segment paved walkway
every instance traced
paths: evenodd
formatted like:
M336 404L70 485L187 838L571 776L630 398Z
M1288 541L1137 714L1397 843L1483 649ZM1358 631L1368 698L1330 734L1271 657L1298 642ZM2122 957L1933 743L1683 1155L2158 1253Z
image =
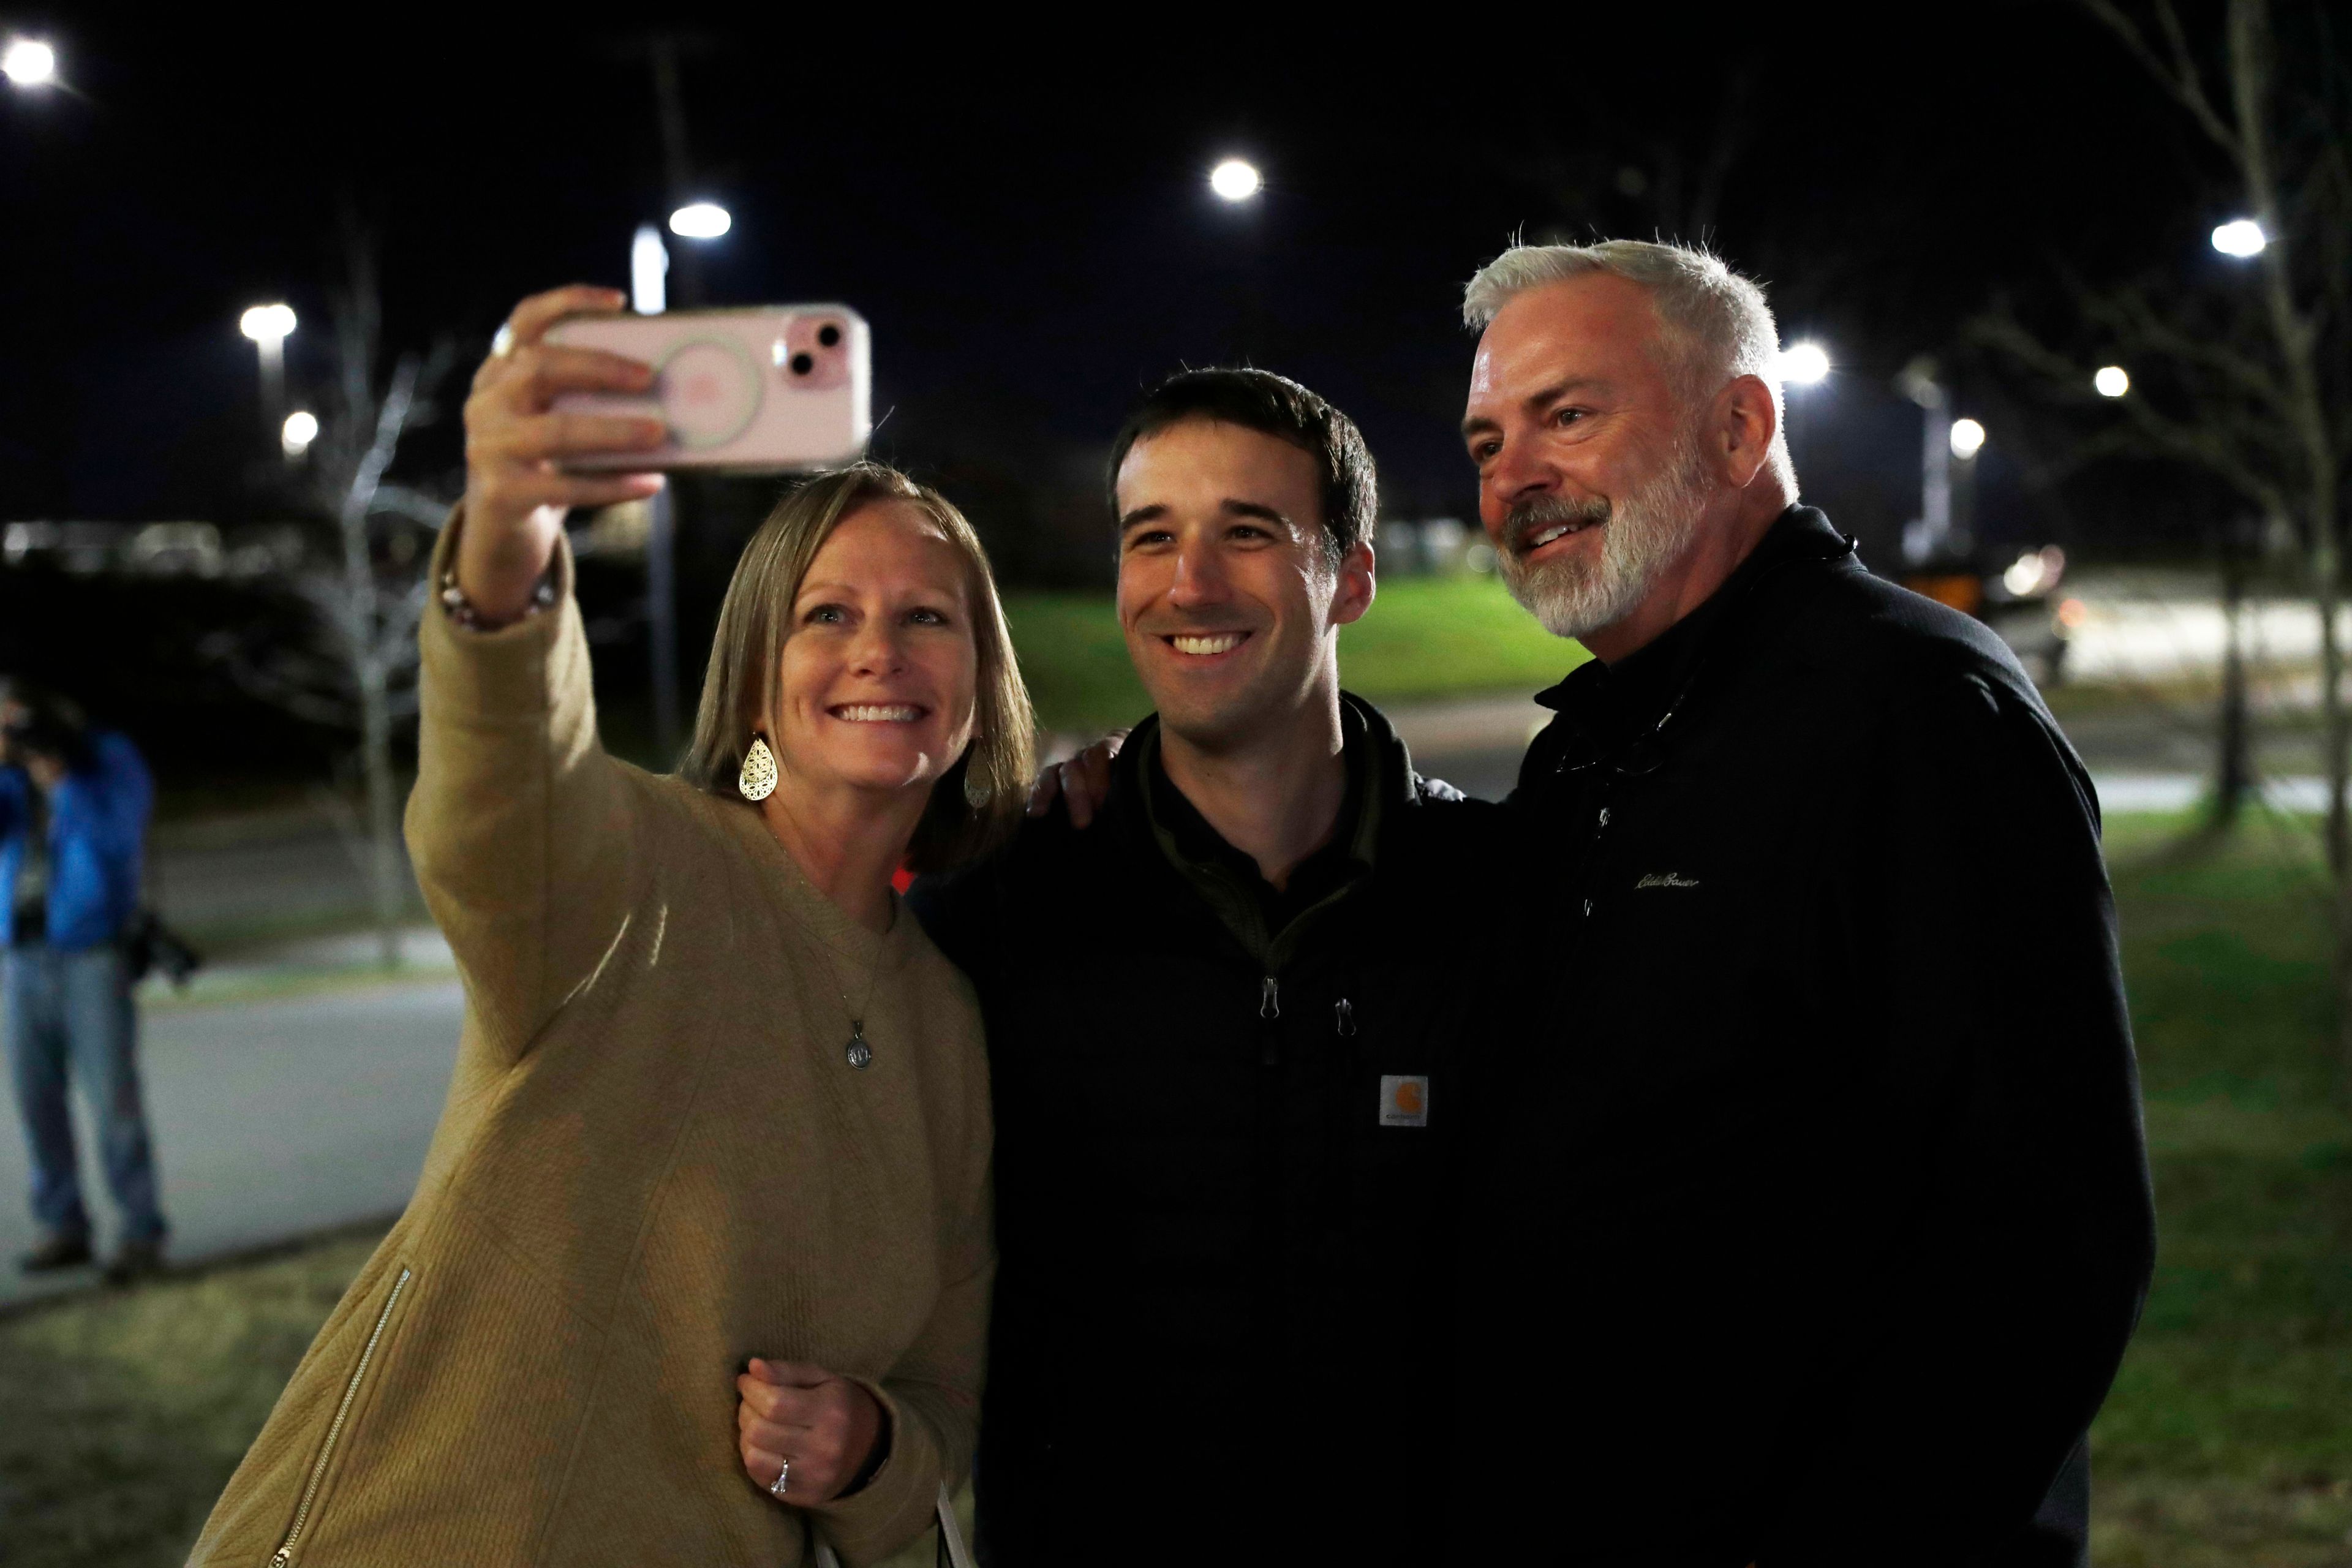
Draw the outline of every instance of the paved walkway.
M196 1261L400 1210L408 1198L442 1104L455 1053L462 1004L457 982L439 969L420 979L390 983L346 982L337 992L236 1001L163 1003L144 1013L142 1064L174 1260ZM30 1279L16 1271L14 1258L34 1242L23 1142L12 1115L0 1156L0 1305L91 1284L89 1269ZM82 1118L83 1175L101 1238L111 1241L114 1216L94 1163L95 1144ZM314 977L317 972L280 966L266 978L280 983ZM208 976L206 984L226 994L241 984L235 971Z

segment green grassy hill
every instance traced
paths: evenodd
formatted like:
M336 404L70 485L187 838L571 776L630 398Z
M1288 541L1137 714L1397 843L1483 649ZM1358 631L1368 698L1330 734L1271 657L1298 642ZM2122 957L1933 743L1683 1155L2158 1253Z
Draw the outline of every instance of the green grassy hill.
M1350 690L1384 704L1497 691L1530 694L1554 682L1586 657L1580 646L1549 637L1488 576L1400 578L1381 584L1370 613L1341 634L1342 677ZM1008 595L1006 605L1017 649L1045 729L1087 734L1132 721L1150 708L1128 660L1110 592L1097 595L1026 593Z

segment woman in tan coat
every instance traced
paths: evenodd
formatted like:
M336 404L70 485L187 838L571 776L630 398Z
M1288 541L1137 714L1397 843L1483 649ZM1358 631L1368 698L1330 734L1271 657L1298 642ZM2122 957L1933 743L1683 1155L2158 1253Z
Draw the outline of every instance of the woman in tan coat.
M468 1004L450 1096L413 1202L320 1332L209 1520L191 1561L240 1564L795 1564L819 1538L857 1564L914 1538L973 1447L992 1258L985 1186L991 1132L980 1026L969 988L896 905L889 877L976 853L1018 817L1032 722L984 557L966 521L938 495L870 464L814 480L787 497L746 549L726 598L687 766L656 777L606 757L596 739L588 658L560 524L565 509L650 494L653 478L564 475L557 458L657 443L658 422L550 413L560 392L644 389L646 366L539 340L563 315L619 308L612 291L580 289L526 300L467 402L468 490L434 562L442 600L425 618L421 766L406 824L421 885L458 959ZM739 1396L761 1412L761 1448L738 1437Z

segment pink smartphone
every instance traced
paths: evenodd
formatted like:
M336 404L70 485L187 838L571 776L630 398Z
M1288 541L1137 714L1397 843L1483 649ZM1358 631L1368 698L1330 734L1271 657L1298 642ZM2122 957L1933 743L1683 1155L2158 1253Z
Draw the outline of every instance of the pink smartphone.
M555 400L556 409L661 417L671 433L664 446L643 451L574 459L566 466L578 470L650 470L689 468L776 471L835 466L860 457L871 429L869 332L865 320L845 306L823 304L568 319L549 329L547 341L614 353L655 365L658 375L652 395L567 394Z

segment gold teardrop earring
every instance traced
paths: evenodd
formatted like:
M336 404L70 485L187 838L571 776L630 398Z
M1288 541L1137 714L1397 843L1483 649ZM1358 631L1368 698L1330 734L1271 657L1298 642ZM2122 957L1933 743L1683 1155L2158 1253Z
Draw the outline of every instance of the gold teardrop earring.
M762 737L756 735L744 756L739 776L739 792L744 799L754 803L762 801L773 792L778 780L778 771L774 757Z

